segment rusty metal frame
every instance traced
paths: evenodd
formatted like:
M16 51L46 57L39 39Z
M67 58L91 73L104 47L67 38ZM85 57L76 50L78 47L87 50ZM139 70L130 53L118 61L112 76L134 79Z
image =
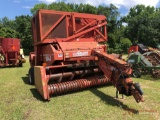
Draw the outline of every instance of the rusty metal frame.
M47 35L60 23L66 16L64 15L51 27L46 33L46 34L42 36L41 36L43 40L44 40ZM42 31L41 30L41 35L42 35Z
M66 42L78 37L84 34L86 34L91 31L103 26L107 24L107 22L103 22L105 23L100 24L97 26L95 26L91 28L76 34L67 38L63 39L63 42Z
M40 29L39 40L34 43L35 55L35 70L34 74L35 78L35 85L37 89L40 93L44 99L48 99L49 101L51 95L59 94L89 87L96 85L106 84L107 82L111 82L119 91L124 88L126 93L124 95L133 95L137 102L143 101L143 97L135 88L133 84L132 80L129 76L132 72L131 68L126 62L106 53L106 45L101 45L97 42L103 42L107 41L107 33L106 26L107 24L105 16L72 12L53 11L51 10L40 10L36 16L39 21L39 25L36 29ZM54 23L52 24L42 24L42 17L47 17L40 15L43 13L51 14L51 22L53 19ZM92 77L88 78L84 78L84 75L91 75L96 74L97 76ZM64 38L57 37L61 31L64 33ZM48 25L45 30L45 33L42 29L43 25ZM76 22L76 18L81 19L82 23ZM81 77L82 79L75 81L76 77ZM51 31L52 34L57 33L56 39L54 35L49 34ZM45 63L46 66L42 66L42 62ZM52 17L55 17L56 21L55 22ZM60 27L53 31L56 27ZM36 19L35 17L32 19ZM118 86L122 85L122 87ZM50 36L47 38L48 35ZM81 41L78 40L81 39Z
M37 40L40 42L35 42L34 45L42 44L43 43L60 42L65 42L72 41L72 39L81 38L80 36L82 36L87 33L94 30L98 34L106 41L107 39L106 23L107 24L105 16L101 15L97 15L81 13L71 12L54 11L48 10L39 10L39 12L35 15L37 16L36 19L39 19L40 36L40 40ZM70 36L68 36L68 29L67 32L67 37L65 38L51 39L47 39L46 37L55 27L59 25L62 20L65 19L66 17L66 27L69 24L67 19L71 18L73 27L73 34ZM47 30L47 31L43 36L42 33L42 21L41 17L42 13L50 14L54 15L52 14L62 15L51 28ZM92 19L94 20L90 23L88 23L84 26L78 30L76 32L76 27L75 20L76 18L85 19ZM97 26L93 26L86 30L83 30L86 28L90 26L91 24L95 23L98 22L98 24ZM103 27L104 31L104 35L96 28L101 28L99 27ZM33 29L33 36L35 36L34 34L35 28L31 28ZM35 17L32 18L35 19ZM33 22L32 23L33 25Z

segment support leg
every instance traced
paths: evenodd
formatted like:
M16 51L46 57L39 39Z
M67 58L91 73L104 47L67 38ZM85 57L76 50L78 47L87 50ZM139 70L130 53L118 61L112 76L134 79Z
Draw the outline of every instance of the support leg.
M118 98L118 90L116 88L116 98Z

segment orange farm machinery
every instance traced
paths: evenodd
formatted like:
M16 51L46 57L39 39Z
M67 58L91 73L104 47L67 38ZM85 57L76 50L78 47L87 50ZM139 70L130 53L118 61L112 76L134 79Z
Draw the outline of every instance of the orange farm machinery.
M107 41L106 17L102 15L85 14L83 13L67 12L48 10L39 10L32 20L32 28L34 47L34 52L30 52L30 59L29 80L30 84L35 84L36 88L41 95L45 100L49 100L51 96L62 94L87 88L92 86L103 85L109 82L113 84L116 87L120 94L124 94L128 96L133 95L136 101L139 102L144 101L143 97L143 93L138 83L133 83L132 79L129 76L132 72L130 65L126 62L117 58L113 55L106 53L107 46L98 43Z
M22 67L22 64L26 62L25 61L23 53L23 49L20 49L20 39L14 38L0 38L0 67L11 66L17 66Z

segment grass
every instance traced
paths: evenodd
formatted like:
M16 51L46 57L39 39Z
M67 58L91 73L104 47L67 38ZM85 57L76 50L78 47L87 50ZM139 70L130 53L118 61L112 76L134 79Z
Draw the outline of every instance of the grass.
M112 86L107 86L96 88L91 88L87 90L55 97L51 98L51 102L45 102L36 90L34 86L28 84L28 79L26 75L28 72L29 67L28 58L27 59L27 63L24 64L24 67L20 68L13 68L15 67L7 68L1 68L0 71L0 119L3 120L44 120L64 120L62 119L69 120L85 120L83 119L90 120L92 119L97 120L113 120L117 119L122 120L122 119L131 120L160 120L160 80L155 80L147 75L141 78L137 79L133 78L133 81L140 82L142 88L145 94L144 97L146 100L145 102L137 104L132 96L127 98L126 96L124 100L120 99L115 99L115 88Z

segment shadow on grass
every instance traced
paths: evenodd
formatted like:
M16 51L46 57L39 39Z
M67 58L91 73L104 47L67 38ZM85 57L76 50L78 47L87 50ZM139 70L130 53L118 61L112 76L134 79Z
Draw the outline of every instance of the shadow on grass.
M52 100L52 97L64 96L68 94L74 94L80 92L87 91L85 90L90 90L94 88L98 88L96 87L100 88L108 86L111 86L111 83L106 84L108 85L96 86L95 86L88 88L84 89L75 91L71 91L66 93L64 93L53 95L50 96ZM47 102L49 100L44 100L40 94L37 90L36 88L31 88L30 90L34 97L39 100L43 102ZM22 78L24 82L26 81L26 77L24 77ZM27 82L26 84L28 84ZM28 79L28 78L27 77L27 79Z
M44 100L40 94L37 90L36 88L31 88L30 90L34 97L39 100L43 102L47 102L47 100Z
M14 68L12 69L17 68L22 68L24 67L10 65L11 66L0 66L0 69L11 68L9 69Z
M29 79L26 75L26 77L21 77L24 83L30 85L29 83Z
M101 100L105 102L105 104L113 106L116 106L121 108L126 111L126 112L130 114L130 113L133 114L137 114L140 112L138 110L130 108L126 105L122 104L124 103L120 101L116 99L115 99L112 97L106 94L105 94L102 92L96 89L90 89L90 90L92 93L100 98L101 98Z
M50 98L54 97L61 96L69 94L74 94L78 92L82 92L88 90L89 90L94 94L100 98L101 98L102 102L103 101L108 105L110 105L120 107L124 110L128 112L126 113L133 114L137 114L139 113L138 110L133 109L128 107L129 106L122 104L124 103L120 101L116 99L115 99L112 97L108 95L107 95L100 91L95 88L99 87L97 88L101 88L112 85L110 84L108 84L106 85L94 87L89 88L78 91L80 90L77 91L73 91L68 93L65 93L57 95L54 95ZM49 102L48 100L44 100L40 94L37 90L36 88L31 88L30 90L33 95L36 99L41 101L44 102ZM25 81L26 81L26 78L22 79Z

